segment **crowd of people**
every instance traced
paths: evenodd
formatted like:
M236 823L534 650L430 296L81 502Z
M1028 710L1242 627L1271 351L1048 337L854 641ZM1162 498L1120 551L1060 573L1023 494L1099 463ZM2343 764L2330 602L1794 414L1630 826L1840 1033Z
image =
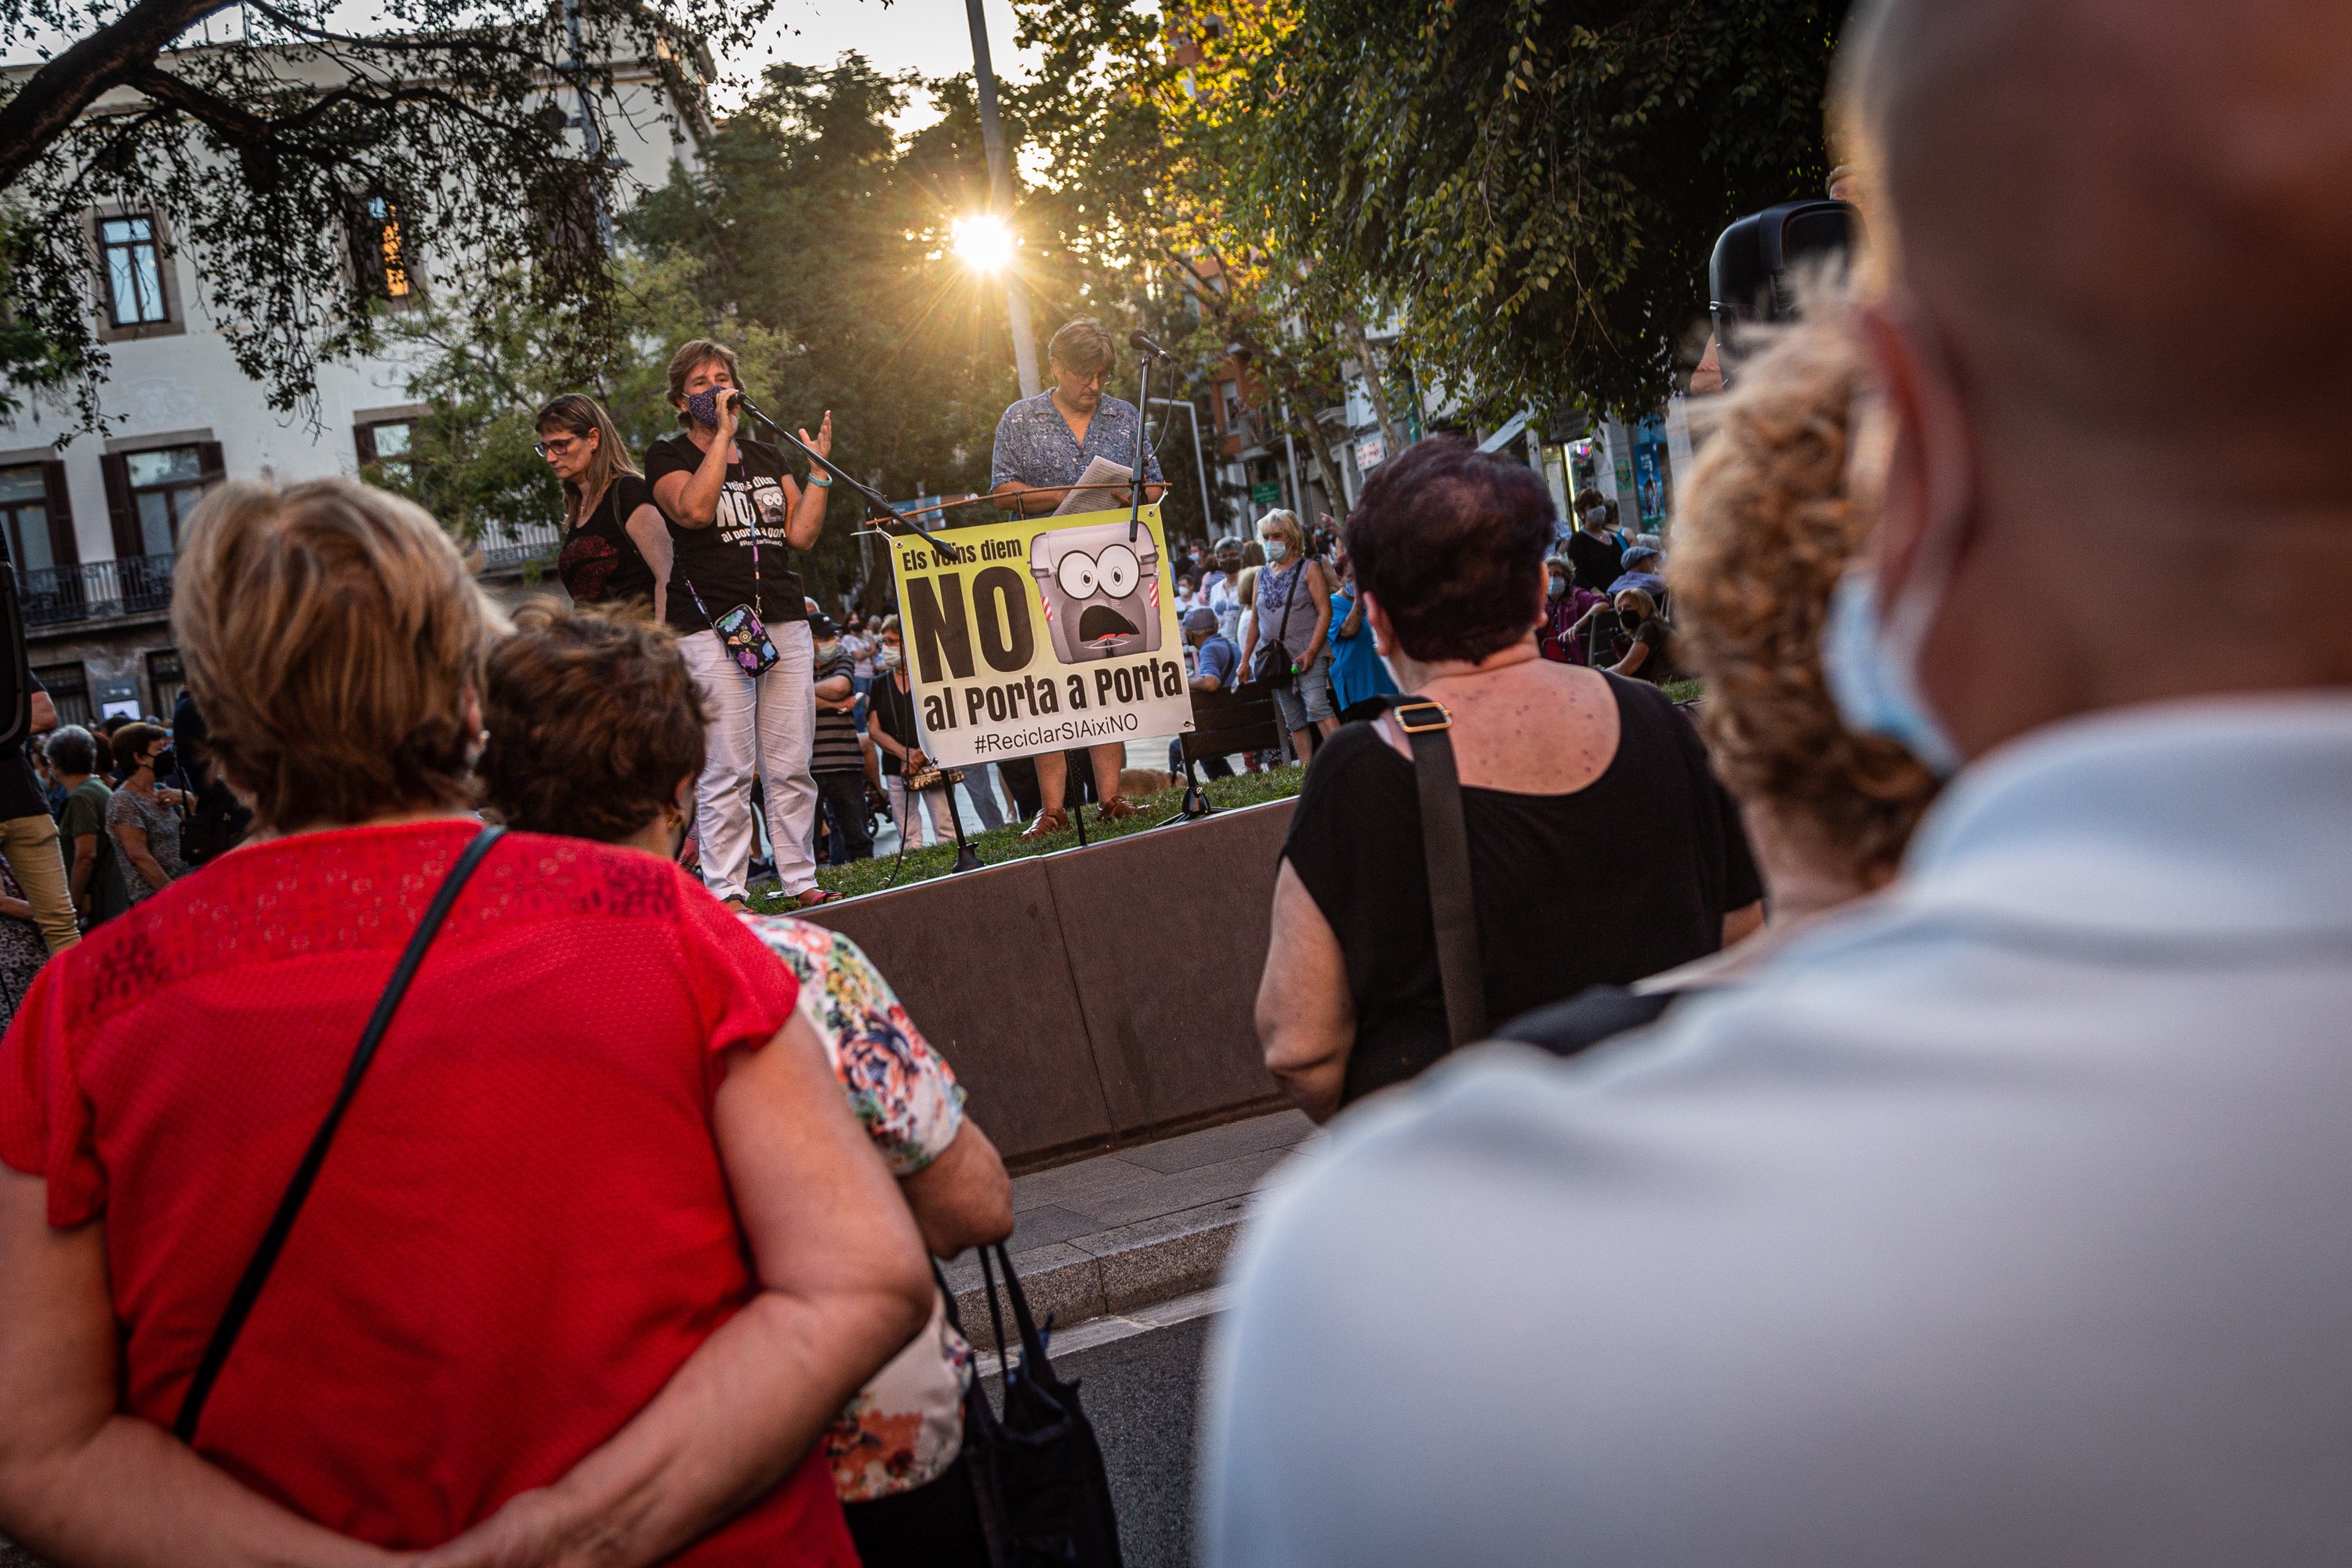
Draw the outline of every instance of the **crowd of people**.
M2170 0L1950 5L1877 0L1841 63L1840 121L1885 224L1852 278L1766 341L1729 341L1666 561L1582 496L1566 521L1533 470L1441 437L1391 456L1332 542L1283 513L1181 561L1194 689L1267 685L1310 764L1279 856L1256 1022L1274 1078L1332 1132L1264 1194L1229 1275L1201 1448L1208 1563L2327 1562L2350 1543L2342 1284L2352 1273L2343 1020L2352 1014L2352 491L2332 458L2333 392L2275 399L2352 249L2333 180L2352 157L2334 65L2352 63L2352 18L2305 0L2225 17ZM47 729L4 833L0 920L47 958L0 1049L0 1529L59 1562L386 1563L992 1563L959 1417L974 1370L928 1262L1011 1231L1010 1183L948 1066L865 953L815 924L728 908L724 872L682 868L690 836L731 865L738 840L707 829L716 755L737 780L768 768L764 689L723 708L692 642L744 626L535 605L501 623L431 517L377 489L222 486L189 519L172 610L205 752L151 724ZM904 812L934 788L890 622L848 630L803 616L813 801L851 766L839 722L864 698ZM646 487L655 511L723 512L733 467L717 418ZM251 838L186 876L162 842L219 780L255 814ZM2233 550L2214 553L2206 492L2179 479L2218 422L2252 479ZM670 582L761 604L782 571L677 547ZM793 538L808 495L759 459L745 470ZM721 413L709 356L684 371L688 413ZM80 928L110 850L120 907ZM2259 617L2211 618L2215 573ZM1093 760L1034 807L1049 822Z
M1206 1563L2315 1562L2352 1549L2344 1288L2352 1272L2344 1019L2352 1016L2352 493L2335 458L2338 395L2296 372L2339 310L2329 286L2352 258L2341 184L2352 135L2339 101L2352 16L2301 0L2228 14L2175 2L1878 0L1843 47L1837 116L1873 225L1846 302L1818 299L1783 336L1723 343L1727 384L1674 524L1671 654L1706 681L1700 721L1771 902L1763 931L1719 952L1507 1017L1515 974L1486 976L1501 1043L1465 1052L1364 1103L1271 1186L1227 1276L1230 1305L1209 1363L1202 1511ZM1292 834L1260 1022L1295 1093L1317 1112L1349 1097L1356 1058L1388 1045L1400 977L1358 964L1410 910L1368 910L1348 874L1377 853L1316 835L1317 764ZM1533 663L1500 627L1437 664L1459 755L1482 949L1514 942L1533 878L1506 880L1498 853L1553 785L1476 723L1476 700ZM1365 549L1403 501L1514 541L1509 503L1408 453L1349 530L1378 633L1417 660L1413 585ZM1533 889L1552 914L1597 897L1637 918L1657 880L1647 869ZM1572 539L1566 592L1605 593L1628 563ZM2227 519L2189 477L2191 449L2232 454ZM1356 744L1366 776L1407 776L1386 721ZM1387 842L1383 902L1415 861L1398 831Z

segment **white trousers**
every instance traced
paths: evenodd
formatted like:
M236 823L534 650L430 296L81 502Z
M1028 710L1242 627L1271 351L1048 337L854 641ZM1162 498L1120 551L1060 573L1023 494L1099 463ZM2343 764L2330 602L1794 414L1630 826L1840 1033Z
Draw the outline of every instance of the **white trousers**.
M793 897L817 885L808 846L818 797L810 769L814 725L813 637L805 621L769 628L779 661L755 679L744 673L712 631L685 636L679 645L709 715L706 763L696 787L702 874L710 891L721 899L744 896L755 835L750 794L755 777L762 781L770 837L783 893Z
M951 841L955 832L948 816L950 806L949 793L945 788L935 788L909 794L903 774L886 775L893 819L903 845L909 848ZM913 799L919 799L929 822L929 837L919 841L913 835Z

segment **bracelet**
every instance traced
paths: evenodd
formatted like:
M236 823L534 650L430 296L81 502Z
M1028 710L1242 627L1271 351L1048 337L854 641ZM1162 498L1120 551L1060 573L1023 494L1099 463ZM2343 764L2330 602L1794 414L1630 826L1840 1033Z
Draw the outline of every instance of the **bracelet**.
M809 481L812 485L821 488L830 488L834 481L830 477L819 479L812 472Z

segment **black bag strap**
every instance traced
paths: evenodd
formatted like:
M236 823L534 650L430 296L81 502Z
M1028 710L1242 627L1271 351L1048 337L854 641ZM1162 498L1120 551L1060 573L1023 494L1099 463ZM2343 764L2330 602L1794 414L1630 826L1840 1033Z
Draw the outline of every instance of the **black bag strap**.
M1430 889L1434 938L1451 1047L1454 1049L1487 1037L1489 1027L1461 788L1450 736L1451 715L1441 704L1421 696L1396 698L1388 710L1412 746L1416 772L1426 871Z
M191 1446L210 1393L278 1258L311 1188L335 1133L431 942L471 875L506 829L486 825L457 859L430 903L391 975L350 1061L340 1090L308 1148L209 1340L173 1424L174 1435Z

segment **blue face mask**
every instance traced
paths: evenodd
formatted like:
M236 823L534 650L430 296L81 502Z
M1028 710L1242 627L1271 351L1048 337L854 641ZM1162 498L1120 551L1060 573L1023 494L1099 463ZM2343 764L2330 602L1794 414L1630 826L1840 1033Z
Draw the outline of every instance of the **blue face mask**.
M1932 601L1903 616L1892 629L1883 623L1877 605L1874 572L1860 567L1849 571L1832 592L1822 637L1822 658L1825 680L1844 725L1854 732L1885 738L1902 745L1939 779L1948 779L1958 771L1964 759L1916 687L1916 658L1932 613Z

